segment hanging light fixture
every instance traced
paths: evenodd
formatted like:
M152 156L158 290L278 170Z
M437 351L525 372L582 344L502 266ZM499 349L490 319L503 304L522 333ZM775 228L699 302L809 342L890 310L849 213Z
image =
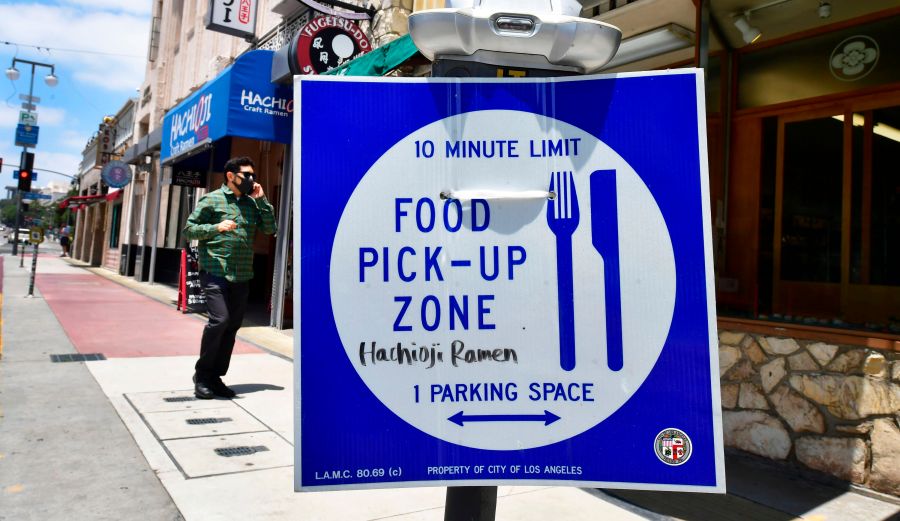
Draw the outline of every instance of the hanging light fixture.
M742 38L746 44L751 44L757 41L762 35L761 31L757 28L751 25L749 21L749 13L745 13L734 18L733 22L736 28L740 31Z

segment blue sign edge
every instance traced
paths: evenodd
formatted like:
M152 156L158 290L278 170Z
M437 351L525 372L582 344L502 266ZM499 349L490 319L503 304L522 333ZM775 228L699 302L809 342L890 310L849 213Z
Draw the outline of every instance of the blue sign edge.
M653 484L618 481L612 482L599 481L502 479L490 480L463 480L395 481L313 486L302 484L301 423L301 335L294 334L293 367L294 399L294 490L300 492L459 486L560 486L686 492L726 493L720 380L718 370L718 333L714 294L713 258L709 188L708 140L706 122L704 71L698 67L673 70L589 75L572 77L548 78L401 78L322 76L294 76L294 106L302 107L302 82L323 81L327 82L456 84L463 83L549 83L609 79L682 75L691 75L695 78L697 101L698 148L700 173L701 211L704 224L703 231L704 269L707 291L707 321L708 327L711 397L715 476L715 486ZM294 325L296 332L302 329L301 310L302 281L301 277L302 211L293 211L293 228L295 235L293 246L293 306L295 310ZM301 199L301 110L294 110L293 119L292 164L293 204L298 206Z
M15 146L32 147L36 146L39 140L39 126L35 125L31 125L32 131L25 131L26 124L18 123L16 128L15 139Z

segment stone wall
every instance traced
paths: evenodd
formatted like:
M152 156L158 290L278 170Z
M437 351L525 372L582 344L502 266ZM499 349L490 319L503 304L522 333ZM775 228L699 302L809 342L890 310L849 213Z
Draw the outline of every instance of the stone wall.
M719 353L724 437L725 445L776 460L788 460L885 493L900 495L900 356L894 352L729 331L721 331Z

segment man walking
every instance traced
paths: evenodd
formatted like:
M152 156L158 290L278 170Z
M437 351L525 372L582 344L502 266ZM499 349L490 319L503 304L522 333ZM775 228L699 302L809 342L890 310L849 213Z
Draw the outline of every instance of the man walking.
M237 394L220 379L227 373L237 331L242 323L249 291L249 281L253 276L253 243L257 229L266 234L275 234L276 226L273 207L266 199L261 185L255 182L254 163L249 157L234 157L225 164L225 185L203 196L187 221L183 234L189 240L199 240L200 279L206 298L209 320L203 331L199 359L195 366L194 381L196 398L210 399L216 396L231 398Z
M62 251L60 257L69 257L70 237L70 228L67 224L60 227L59 234L59 241Z

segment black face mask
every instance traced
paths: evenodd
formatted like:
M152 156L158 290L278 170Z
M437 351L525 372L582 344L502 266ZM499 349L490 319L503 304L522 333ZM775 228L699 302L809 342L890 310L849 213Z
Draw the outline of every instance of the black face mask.
M251 175L243 177L243 179L235 177L235 184L238 189L242 195L248 195L252 192L254 184L254 177Z

